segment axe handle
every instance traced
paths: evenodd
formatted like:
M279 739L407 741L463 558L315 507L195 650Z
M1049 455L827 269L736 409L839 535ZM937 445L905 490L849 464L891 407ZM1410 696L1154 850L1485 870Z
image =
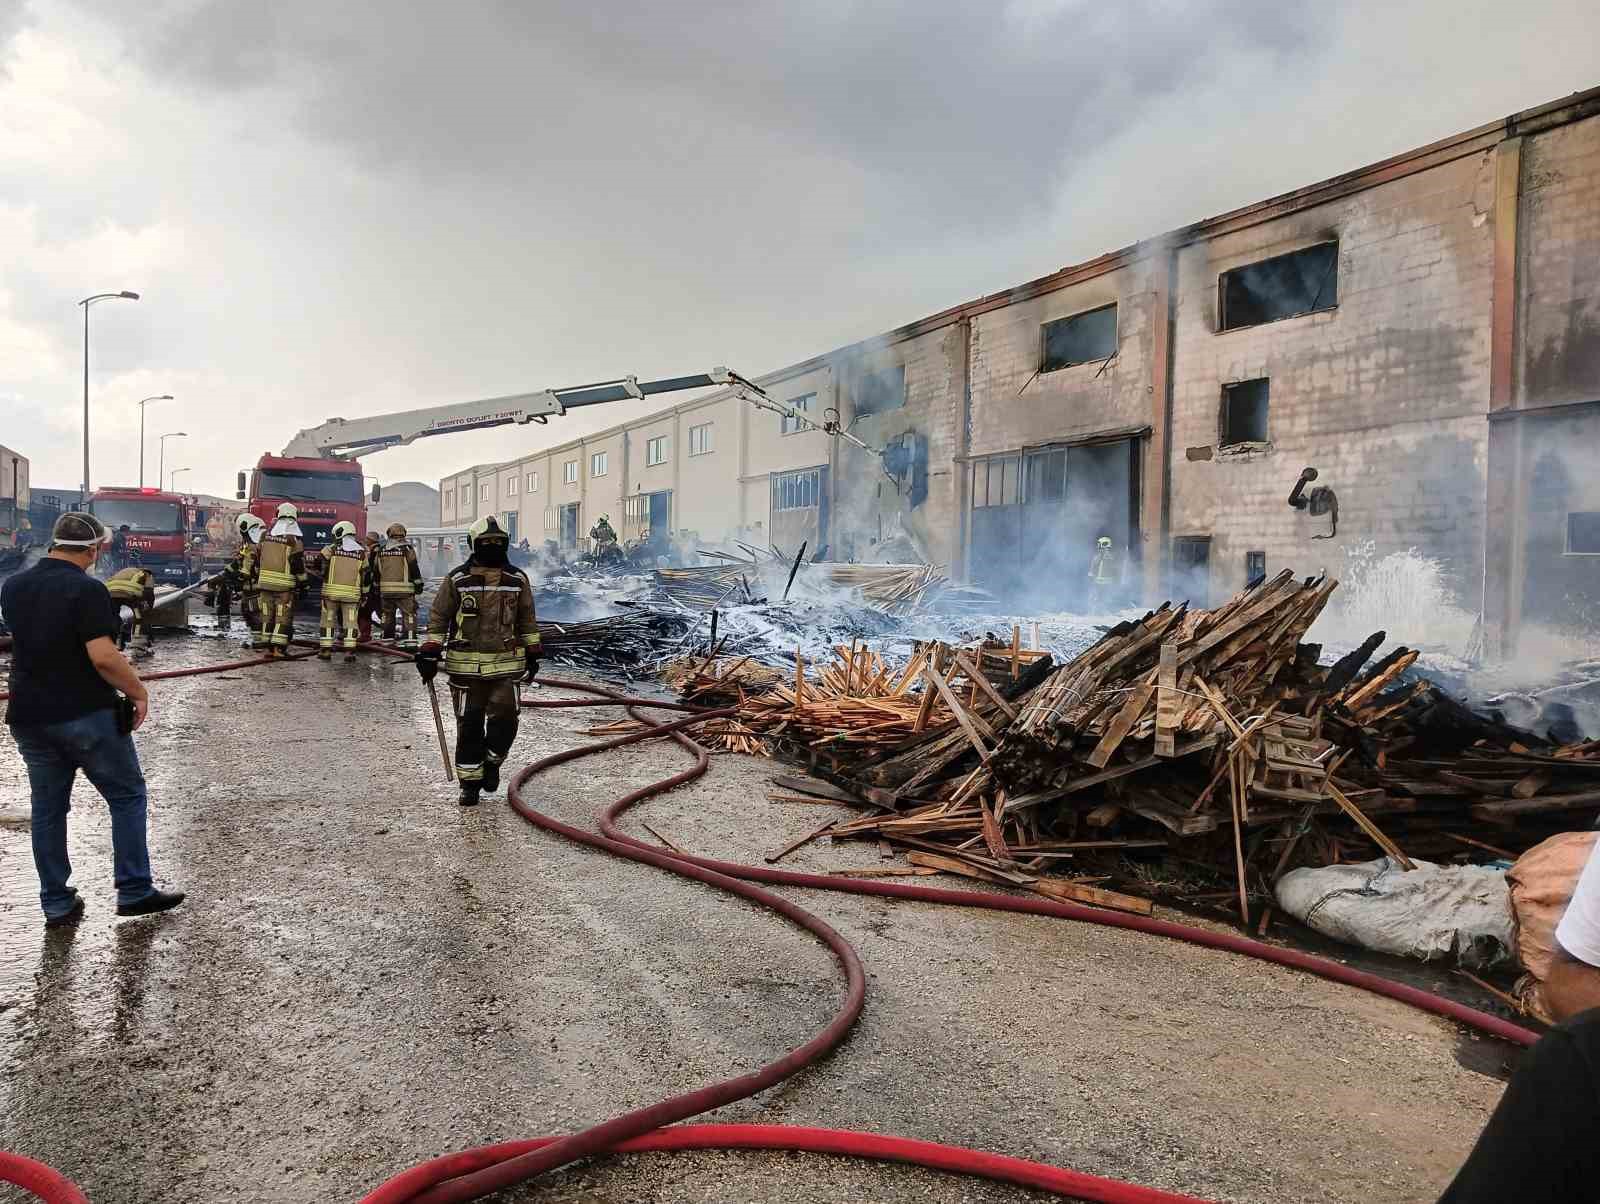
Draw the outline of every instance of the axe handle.
M453 765L449 754L435 682L431 679L425 683L430 699L432 714L435 726L439 747L447 781L455 781Z

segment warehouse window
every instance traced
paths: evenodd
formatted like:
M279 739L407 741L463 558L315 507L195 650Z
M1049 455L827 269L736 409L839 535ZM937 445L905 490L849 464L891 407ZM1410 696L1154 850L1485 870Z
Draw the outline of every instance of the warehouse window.
M504 491L507 496L514 496L518 494L519 478L516 474L504 480Z
M526 492L531 494L539 491L539 472L529 472L526 476Z
M803 418L786 414L781 416L781 435L789 435L815 429L812 423ZM804 395L789 399L785 404L793 409L809 413L814 410L816 394L812 392Z
M1246 551L1246 587L1251 588L1266 579L1266 554L1264 550Z
M899 408L905 404L905 370L903 364L887 368L861 372L854 391L855 413L859 416L875 414Z
M1250 443L1264 443L1268 441L1268 378L1225 384L1222 389L1222 403L1219 446L1226 447Z
M490 501L491 492L489 483L485 483L480 486L479 493L479 501Z
M590 473L591 477L600 477L608 474L608 452L598 452L591 455L591 466Z
M1337 300L1338 242L1329 242L1247 265L1222 274L1219 279L1220 331L1232 330L1335 307Z
M441 501L441 509L447 511L453 509L455 497L454 490L446 490L442 492Z
M1106 360L1115 352L1117 345L1117 305L1114 304L1046 323L1041 327L1042 355L1040 372L1047 373L1073 365Z
M1600 555L1600 512L1570 512L1567 517L1567 534L1566 555Z
M788 473L776 474L772 477L772 498L771 507L773 511L815 508L819 505L820 493L820 467Z
M569 484L575 484L578 480L578 461L574 459L564 462L563 468L563 482Z
M693 456L709 453L713 450L713 427L711 423L688 427L688 455Z
M646 460L647 466L656 466L666 463L667 457L668 436L663 435L650 438L646 444Z
M1004 456L974 461L973 508L981 508L1021 504L1022 460L1020 456Z

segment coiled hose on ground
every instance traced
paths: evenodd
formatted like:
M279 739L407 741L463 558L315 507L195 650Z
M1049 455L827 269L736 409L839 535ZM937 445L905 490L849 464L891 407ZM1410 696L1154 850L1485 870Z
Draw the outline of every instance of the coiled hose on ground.
M538 1138L461 1151L412 1167L369 1193L361 1204L437 1204L475 1199L583 1158L606 1152L725 1148L800 1150L902 1162L993 1179L1103 1204L1203 1204L1188 1197L995 1154L874 1133L769 1125L668 1125L763 1091L818 1060L844 1040L860 1013L866 981L856 951L821 918L754 884L760 882L1052 916L1141 931L1252 956L1388 996L1523 1046L1538 1040L1531 1031L1453 1001L1315 956L1237 936L1164 921L1045 900L829 877L699 858L644 844L617 828L616 818L638 802L704 775L710 758L683 729L728 713L627 696L588 682L543 678L543 685L588 693L592 698L524 700L532 708L620 704L646 729L542 757L516 774L507 790L510 803L530 823L575 841L697 880L759 903L816 935L832 952L846 975L846 996L836 1015L811 1039L758 1070L641 1108L566 1137ZM537 774L578 758L666 736L695 758L691 767L619 798L599 815L600 834L591 833L539 812L522 793ZM21 1184L51 1204L80 1204L84 1198L68 1181L11 1178L49 1168L0 1153L0 1179ZM147 675L148 679L198 674L269 663L262 658ZM640 708L693 712L666 724L646 717ZM402 658L408 653L373 643L366 649Z

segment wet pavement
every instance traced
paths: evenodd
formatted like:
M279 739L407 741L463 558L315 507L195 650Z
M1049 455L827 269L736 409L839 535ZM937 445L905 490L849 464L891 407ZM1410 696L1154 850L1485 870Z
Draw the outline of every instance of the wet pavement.
M825 1023L842 994L832 960L816 942L767 912L672 876L567 844L528 826L502 800L463 812L442 777L425 695L408 665L368 656L353 665L310 661L153 683L152 721L137 737L151 787L151 845L158 881L190 890L190 902L165 917L114 919L106 810L81 784L72 821L72 854L89 912L79 929L45 935L28 851L25 780L13 745L0 738L0 1146L50 1162L79 1180L95 1203L352 1200L414 1162L469 1145L569 1130L760 1064ZM820 1066L713 1119L855 1126L992 1149L1213 1198L1241 1201L1433 1201L1500 1095L1504 1050L1389 1000L1228 955L1087 925L812 892L795 893L858 946L870 976L866 1014L843 1049ZM813 1157L706 1153L625 1158L585 1165L504 1198L573 1201L1022 1200L1028 1193L931 1173ZM695 852L753 861L822 822L830 808L766 802L769 763L721 755L705 780L644 805L642 819ZM682 768L682 753L654 743L559 769L540 781L534 796L558 817L581 823L617 794ZM568 746L615 710L527 714L512 762ZM234 659L233 643L217 635L164 641L151 668ZM875 864L875 845L812 845L785 861L801 869Z

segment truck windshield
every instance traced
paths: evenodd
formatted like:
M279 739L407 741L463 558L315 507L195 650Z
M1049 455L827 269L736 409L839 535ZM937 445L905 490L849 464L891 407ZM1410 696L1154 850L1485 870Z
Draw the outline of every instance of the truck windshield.
M262 470L258 473L257 484L258 497L359 504L363 501L362 478L356 474L333 474L288 470Z
M180 528L179 505L175 502L152 500L115 499L91 499L89 510L113 531L126 524L133 533L162 534L178 532Z

